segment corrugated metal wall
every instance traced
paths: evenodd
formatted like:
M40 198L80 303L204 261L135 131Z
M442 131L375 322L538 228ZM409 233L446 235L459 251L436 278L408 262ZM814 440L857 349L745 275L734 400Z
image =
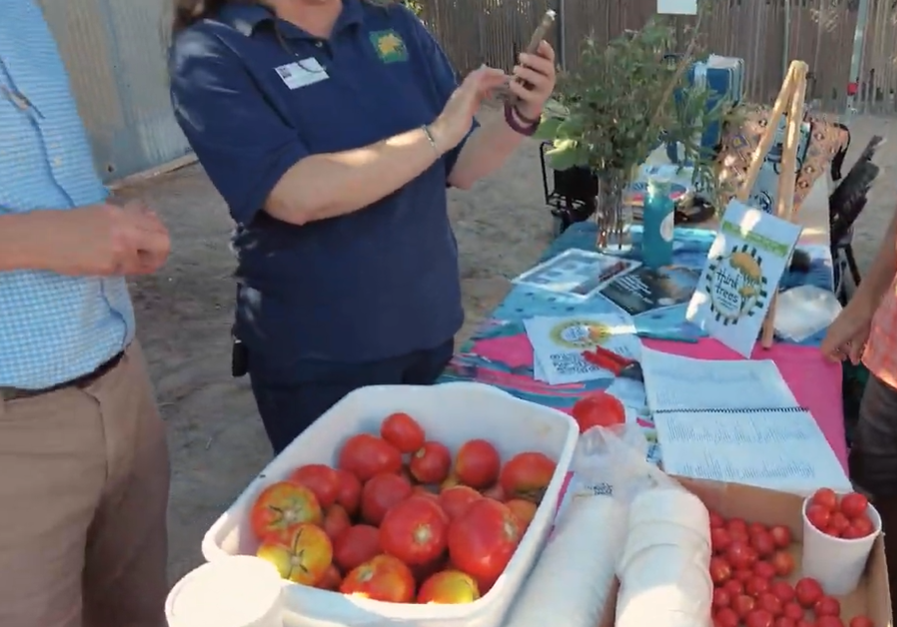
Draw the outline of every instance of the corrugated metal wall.
M190 152L187 143L173 119L169 101L162 32L163 14L168 0L38 0L58 43L70 75L79 110L92 142L97 168L107 180L116 179L163 164Z

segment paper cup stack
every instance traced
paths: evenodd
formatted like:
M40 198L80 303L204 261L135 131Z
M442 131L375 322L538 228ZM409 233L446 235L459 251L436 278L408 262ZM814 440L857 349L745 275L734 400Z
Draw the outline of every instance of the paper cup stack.
M709 575L709 563L711 554L708 511L697 497L683 489L659 488L640 493L630 505L628 536L617 569L620 585L616 615L616 627L696 627L710 624L712 592L712 582Z

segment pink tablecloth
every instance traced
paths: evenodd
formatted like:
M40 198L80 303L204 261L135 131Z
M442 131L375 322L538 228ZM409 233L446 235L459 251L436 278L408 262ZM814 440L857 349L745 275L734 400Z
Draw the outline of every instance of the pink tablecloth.
M842 370L840 364L831 364L823 358L818 348L776 344L769 350L764 349L758 344L752 355L752 359L770 359L774 361L799 403L811 412L843 467L847 471L847 450L845 438L842 396ZM654 340L643 340L645 345L656 350L688 357L713 360L742 359L738 354L713 339L705 338L694 344Z

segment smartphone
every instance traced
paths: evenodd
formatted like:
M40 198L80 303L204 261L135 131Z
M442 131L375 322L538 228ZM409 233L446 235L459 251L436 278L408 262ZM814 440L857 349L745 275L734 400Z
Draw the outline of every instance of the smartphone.
M541 22L535 29L527 46L524 50L525 53L532 54L536 52L540 43L546 38L550 29L554 24L556 17L556 12L550 8L545 13ZM516 104L519 99L516 95L506 91L506 102L512 106ZM515 79L520 83L527 85L526 81Z

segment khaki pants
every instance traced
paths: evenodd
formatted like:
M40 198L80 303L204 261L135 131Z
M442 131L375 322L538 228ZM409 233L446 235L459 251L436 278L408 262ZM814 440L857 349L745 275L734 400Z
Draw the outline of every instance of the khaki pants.
M116 366L84 388L70 387L41 395L0 402L0 627L163 627L167 555L166 513L170 474L164 426L156 406L141 350L135 342Z

